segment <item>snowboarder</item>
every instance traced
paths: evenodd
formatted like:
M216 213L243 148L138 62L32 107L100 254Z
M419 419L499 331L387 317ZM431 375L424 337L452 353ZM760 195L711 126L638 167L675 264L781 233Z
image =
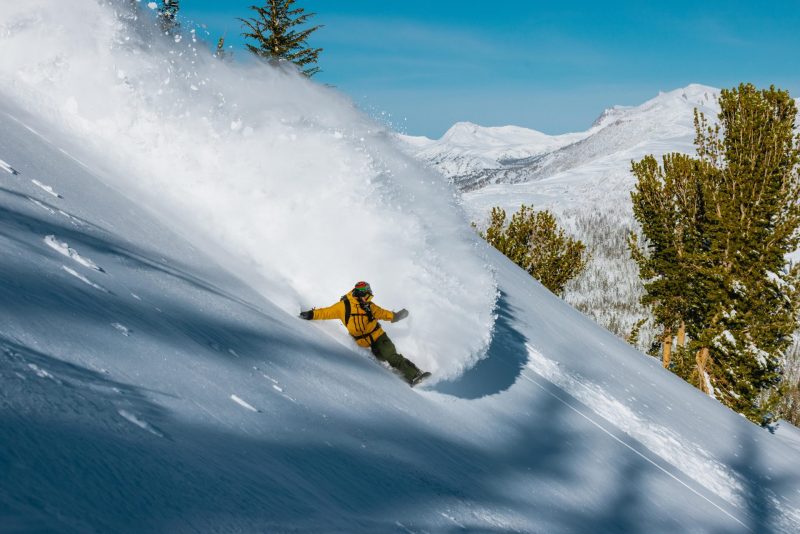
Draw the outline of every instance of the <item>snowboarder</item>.
M370 285L366 282L362 281L357 283L351 291L341 297L340 301L328 307L300 312L299 317L308 320L321 320L340 319L359 346L369 347L374 355L380 360L388 362L395 370L399 371L412 387L430 375L430 373L421 371L415 364L398 353L393 343L377 321L387 320L393 323L401 320L408 316L408 311L404 309L394 312L386 310L371 301L373 295Z

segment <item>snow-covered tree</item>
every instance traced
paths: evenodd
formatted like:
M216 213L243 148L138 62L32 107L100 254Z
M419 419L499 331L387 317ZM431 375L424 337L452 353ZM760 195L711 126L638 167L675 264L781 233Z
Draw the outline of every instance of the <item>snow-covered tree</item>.
M323 26L319 25L296 31L295 27L305 24L316 13L305 13L303 8L293 8L294 0L266 0L264 7L250 6L257 16L247 19L240 18L249 31L245 32L243 36L256 42L246 42L247 49L257 56L272 61L288 61L296 65L309 78L320 71L316 64L322 48L309 48L306 43L310 35Z

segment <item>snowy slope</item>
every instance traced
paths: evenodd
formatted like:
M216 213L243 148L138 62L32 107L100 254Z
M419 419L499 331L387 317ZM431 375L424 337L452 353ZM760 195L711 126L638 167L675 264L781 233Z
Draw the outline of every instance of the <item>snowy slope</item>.
M117 532L259 531L276 532L589 532L792 532L800 528L800 470L797 449L713 402L578 313L482 243L463 237L469 247L444 249L460 265L479 264L499 289L499 298L484 308L464 312L494 316L493 325L469 339L492 336L477 365L470 359L460 330L440 329L441 342L454 348L439 355L467 368L425 388L413 391L348 340L341 327L299 321L285 294L274 279L283 250L258 256L253 247L231 252L232 227L253 234L249 210L227 211L214 222L227 225L223 232L186 215L180 199L170 193L172 175L153 171L145 179L164 196L149 203L125 174L153 164L145 153L125 152L134 161L112 168L94 129L81 130L52 111L47 98L59 92L46 87L25 102L9 76L0 78L0 238L3 252L0 277L0 531ZM386 307L409 307L412 321L385 326L402 350L425 329L417 308L437 304L412 292L377 294ZM192 145L170 144L185 161L226 149L196 136ZM437 223L461 217L446 189L440 204L423 204ZM451 226L420 228L435 265L437 244L454 237ZM409 180L400 173L394 186L375 192L377 200L409 209L397 192ZM364 139L365 150L388 159L401 157L379 136ZM284 247L313 238L316 227L295 224ZM284 131L277 120L252 134L268 141ZM461 280L466 292L484 292L483 276ZM214 217L201 197L182 199L205 217ZM354 112L340 101L340 125L352 127ZM325 279L313 294L342 292L341 285ZM286 284L301 288L306 272L284 273ZM247 185L230 172L218 179L231 189ZM287 89L309 90L303 80L279 78ZM331 156L321 144L305 154L308 160ZM315 123L293 131L300 136L328 130ZM457 293L443 292L458 305L471 305ZM334 105L325 95L315 95L320 106ZM366 245L386 236L364 235ZM435 268L420 257L421 269Z
M16 111L17 122L3 112L0 157L20 172L3 178L2 205L2 384L1 464L5 466L0 497L3 525L22 530L105 531L267 530L272 531L445 531L457 529L535 532L604 531L790 531L798 525L798 452L702 395L575 312L498 255L489 252L502 291L493 341L484 360L458 379L415 392L345 340L341 330L332 335L286 313L219 268L214 260L184 241L62 152L62 142L47 143L22 125L43 133L42 125ZM101 269L97 271L50 247L46 236L53 235ZM32 184L33 178L51 188L61 199Z

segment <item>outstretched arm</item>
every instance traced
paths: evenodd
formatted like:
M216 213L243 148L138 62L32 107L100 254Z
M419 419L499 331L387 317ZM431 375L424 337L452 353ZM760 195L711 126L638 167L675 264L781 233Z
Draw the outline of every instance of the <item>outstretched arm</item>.
M376 320L383 320L392 321L394 317L394 313L383 308L373 302L370 302L371 311Z
M371 303L371 307L374 317L379 320L387 320L393 322L393 323L403 319L408 316L408 310L402 309L397 312L393 312L382 308L376 304Z
M344 316L344 306L341 301L325 308L314 309L307 311L301 311L300 317L307 320L322 320L339 319L343 320Z

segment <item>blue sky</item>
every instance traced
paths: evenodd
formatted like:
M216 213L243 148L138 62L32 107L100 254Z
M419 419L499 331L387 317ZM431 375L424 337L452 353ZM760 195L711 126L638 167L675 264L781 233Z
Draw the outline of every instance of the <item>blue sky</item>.
M297 0L296 5L317 14L312 22L326 26L312 36L310 45L324 48L316 81L334 85L370 113L390 122L398 131L438 138L455 122L465 120L488 126L515 124L554 134L587 129L602 110L615 104L637 105L659 93L695 82L725 88L746 80L762 87L774 84L800 97L800 0L780 0L761 3L749 1L575 1L571 2L436 0ZM225 31L240 60L248 55L241 46L241 25L235 17L251 17L248 5L263 5L263 0L181 0L183 21L204 24L214 40Z

